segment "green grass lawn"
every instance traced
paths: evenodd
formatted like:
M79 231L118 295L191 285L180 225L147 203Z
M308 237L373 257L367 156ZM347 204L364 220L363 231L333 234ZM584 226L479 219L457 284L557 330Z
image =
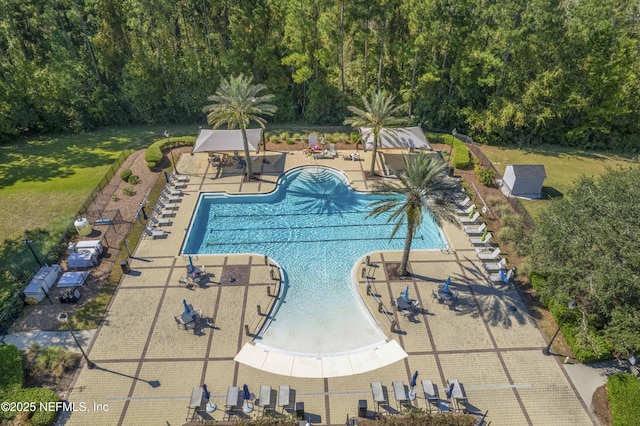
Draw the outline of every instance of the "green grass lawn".
M82 203L100 181L114 161L125 148L140 148L163 136L165 128L160 126L150 127L133 126L124 128L108 128L90 133L67 135L54 135L17 141L12 144L0 146L0 241L17 237L26 229L43 228L57 228L61 230L67 227ZM172 135L196 134L199 129L196 125L168 127Z
M545 193L549 193L558 195L563 194L582 176L591 177L596 177L604 173L608 168L627 167L636 167L639 163L632 158L614 154L579 151L574 149L552 146L542 146L528 149L509 147L482 146L482 150L500 173L503 175L507 164L544 164L547 177L543 184ZM524 206L531 215L535 219L548 204L549 200L521 200Z

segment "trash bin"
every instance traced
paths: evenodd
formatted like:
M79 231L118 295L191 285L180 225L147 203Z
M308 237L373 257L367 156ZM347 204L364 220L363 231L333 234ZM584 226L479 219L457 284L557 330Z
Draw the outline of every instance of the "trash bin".
M366 418L367 416L367 400L359 400L358 405L358 416L361 418Z
M296 413L296 417L299 419L304 419L305 415L304 404L304 402L296 402L295 407Z
M121 261L120 265L123 272L123 273L128 274L131 270L129 265L128 260L124 260L122 261Z

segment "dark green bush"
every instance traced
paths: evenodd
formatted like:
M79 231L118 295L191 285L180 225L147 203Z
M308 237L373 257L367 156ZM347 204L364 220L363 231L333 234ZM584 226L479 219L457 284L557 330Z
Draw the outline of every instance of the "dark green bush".
M128 183L132 185L134 185L138 183L139 179L140 178L136 175L131 175L127 180Z
M452 161L452 165L456 168L460 169L464 169L468 168L471 164L471 158L468 150L465 144L461 141L457 139L454 139L453 144L454 153Z
M120 174L121 179L127 183L130 177L133 173L132 170L128 169L124 169Z
M628 426L640 424L640 410L637 409L638 401L640 401L640 379L630 374L626 373L609 376L607 383L607 389L611 416L613 426Z
M162 162L163 154L161 148L164 144L167 141L163 139L162 141L155 142L147 148L145 155L145 159L149 168L149 169L153 169L160 164L161 160Z
M171 146L190 145L195 143L196 137L192 136L182 136L178 137L173 137L160 139L149 146L145 154L145 159L150 170L153 170L162 162L163 156L162 150Z
M476 164L474 168L477 175L481 183L486 187L493 187L495 182L494 181L494 173L492 169L484 168L480 164Z
M22 388L18 386L11 386L0 391L0 398L4 401L11 402L34 403L35 410L28 410L32 412L30 421L33 425L40 426L47 426L52 424L57 414L57 410L40 410L40 403L47 404L50 402L57 402L60 400L57 394L52 390L45 388ZM19 413L16 411L4 411L0 413L0 418L7 419L14 419ZM22 421L18 424L29 424L25 421Z
M16 346L12 345L0 345L0 389L8 386L12 386L16 385L22 387L24 383L24 371L22 355Z

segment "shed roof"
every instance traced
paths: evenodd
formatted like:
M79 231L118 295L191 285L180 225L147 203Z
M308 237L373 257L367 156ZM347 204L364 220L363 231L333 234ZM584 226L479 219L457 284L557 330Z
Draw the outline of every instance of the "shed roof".
M543 165L506 165L512 168L516 177L525 178L546 178L546 174L545 169Z

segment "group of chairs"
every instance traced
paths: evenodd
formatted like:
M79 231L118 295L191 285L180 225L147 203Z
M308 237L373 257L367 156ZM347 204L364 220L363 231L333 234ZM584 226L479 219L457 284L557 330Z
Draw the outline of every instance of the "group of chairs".
M444 399L440 397L438 386L430 380L422 380L421 384L423 397L426 403L426 409L430 412L446 412L450 411L463 412L468 411L467 404L468 400L463 388L457 379L448 379L447 386ZM395 380L392 384L393 392L396 405L395 409L396 413L401 414L403 407L413 407L412 400L420 399L414 388L408 389L404 382ZM386 390L381 382L371 382L372 397L377 409L376 414L382 414L379 406L390 404L390 399Z
M149 217L148 225L143 229L146 235L155 239L167 237L168 233L159 228L165 226L172 226L172 219L175 215L178 208L178 203L180 203L184 194L181 188L185 188L190 177L183 175L179 175L172 171L166 184L161 192L156 204L152 207L152 211Z
M296 417L301 420L305 418L304 403L295 401L295 391L292 391L289 385L281 385L277 391L269 385L261 385L260 390L259 397L254 399L253 393L250 399L246 399L242 388L235 386L228 388L225 406L225 411L224 420L230 420L234 416L242 417L253 412L256 405L262 415L272 414L276 414L279 406L282 413L286 412L295 414ZM276 405L276 393L277 395L277 408Z
M463 226L463 229L468 236L471 244L476 247L476 252L479 260L483 262L483 268L488 274L489 281L494 282L499 282L507 284L513 280L515 273L515 268L509 268L506 258L501 257L501 252L499 246L495 245L492 240L492 234L488 229L486 223L480 221L480 215L475 204L472 204L468 196L458 203L460 208L456 211Z

